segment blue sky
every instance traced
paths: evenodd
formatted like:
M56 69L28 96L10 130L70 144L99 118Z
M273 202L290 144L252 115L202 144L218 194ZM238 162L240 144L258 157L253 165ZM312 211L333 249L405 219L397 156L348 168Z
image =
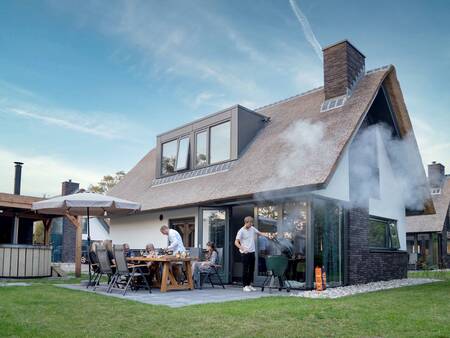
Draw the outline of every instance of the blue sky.
M0 4L0 191L11 192L13 184L13 160L25 161L23 193L38 195L59 193L60 181L71 178L86 186L99 180L102 175L121 170L128 170L154 145L157 134L204 115L238 103L253 109L322 85L322 62L317 52L322 47L345 38L350 39L366 56L366 69L395 64L425 164L435 159L450 168L450 98L449 94L450 62L450 1L320 1L292 0L297 14L289 1L212 1L4 1Z

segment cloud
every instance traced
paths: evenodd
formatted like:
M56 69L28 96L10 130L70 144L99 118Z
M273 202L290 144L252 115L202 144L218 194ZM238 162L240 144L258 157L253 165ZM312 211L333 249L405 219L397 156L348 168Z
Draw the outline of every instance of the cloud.
M0 191L5 192L12 192L14 180L14 161L21 161L25 163L23 168L22 177L22 186L21 193L25 195L38 196L52 196L60 194L61 188L61 182L70 179L81 184L81 187L87 187L91 184L98 182L105 173L100 173L82 166L74 165L65 160L48 156L39 156L14 152L0 147Z
M297 3L293 0L289 0L290 5L293 11L302 27L303 32L307 40L310 44L314 50L319 59L322 61L323 57L322 52L322 48L315 35L311 27L307 18L301 10Z

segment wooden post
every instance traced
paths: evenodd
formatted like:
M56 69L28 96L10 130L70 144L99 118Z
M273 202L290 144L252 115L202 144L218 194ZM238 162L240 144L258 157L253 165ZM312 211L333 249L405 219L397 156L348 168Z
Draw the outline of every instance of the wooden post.
M44 243L45 245L49 245L50 244L51 226L52 219L45 219L43 220L44 228Z
M67 214L66 215L66 216L73 225L75 226L76 230L76 242L75 263L75 276L80 278L81 274L81 263L82 241L82 228L80 220L80 218Z

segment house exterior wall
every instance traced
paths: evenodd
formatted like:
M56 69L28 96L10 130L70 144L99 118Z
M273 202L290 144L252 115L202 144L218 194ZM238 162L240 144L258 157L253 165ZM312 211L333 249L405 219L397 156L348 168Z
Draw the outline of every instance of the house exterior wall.
M348 202L350 201L350 194L349 171L349 162L348 149L343 154L341 159L330 181L325 189L317 190L312 193L330 198Z
M378 131L377 132L377 148L379 169L380 185L380 193L379 198L369 198L369 212L371 216L375 216L397 220L397 224L401 250L406 250L406 225L405 206L400 187L394 173L384 144Z
M406 251L405 216L405 209L393 171L384 145L377 131L377 151L380 180L380 194L378 199L367 199L364 204L360 199L355 204L353 191L357 189L356 175L352 172L352 163L356 162L351 148L349 153L350 167L350 198L354 205L349 209L347 226L344 230L345 242L344 240L345 264L344 278L346 284L356 284L384 280L406 278L407 274L408 255ZM369 245L369 220L371 215L388 218L396 219L399 225L398 229L401 248L397 250L380 250L371 249Z
M90 221L90 234L91 240L99 241L102 240L106 240L110 239L110 235L107 231L98 220L97 218L91 218ZM87 240L87 233L83 233L82 238L83 240Z
M162 235L159 228L163 225L168 225L170 219L174 219L190 217L195 217L195 244L197 247L198 221L198 208L185 208L183 209L179 209L167 211L144 213L133 215L112 218L110 225L110 237L114 244L128 243L132 249L139 249L144 248L147 243L152 243L157 247L167 247L167 237ZM160 220L160 215L163 215L163 220Z

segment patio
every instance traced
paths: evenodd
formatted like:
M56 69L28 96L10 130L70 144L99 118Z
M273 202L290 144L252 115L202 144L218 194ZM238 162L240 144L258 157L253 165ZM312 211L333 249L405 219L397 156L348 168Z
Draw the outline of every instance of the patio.
M77 285L57 284L58 287L98 294L113 297L135 301L147 304L168 306L174 308L176 308L193 305L213 303L219 303L231 301L243 300L282 295L286 296L291 294L285 291L281 292L274 290L271 295L268 291L243 292L241 287L233 286L228 286L224 289L218 287L214 288L209 287L201 289L197 289L190 291L176 291L161 293L159 289L153 287L151 295L147 290L142 289L135 292L130 290L124 297L121 292L115 291L111 293L106 293L105 287L101 287L94 291L90 288L88 289L81 284Z

